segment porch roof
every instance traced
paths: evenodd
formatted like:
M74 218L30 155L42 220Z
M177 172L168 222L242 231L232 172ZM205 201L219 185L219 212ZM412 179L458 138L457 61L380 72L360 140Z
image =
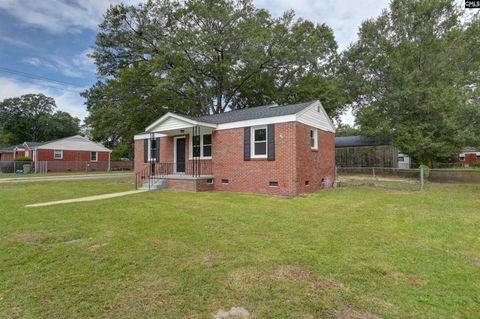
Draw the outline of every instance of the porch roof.
M210 131L218 127L216 124L208 123L190 117L169 112L156 121L152 124L146 128L145 134L154 133L158 133L166 135L176 135L185 133L187 129L195 127L200 127L202 131Z

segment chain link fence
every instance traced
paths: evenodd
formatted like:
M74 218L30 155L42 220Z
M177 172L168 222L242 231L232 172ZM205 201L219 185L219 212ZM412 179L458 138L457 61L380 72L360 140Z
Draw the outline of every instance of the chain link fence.
M480 184L480 169L472 168L446 168L440 169L436 168L432 169L427 168L411 169L388 168L382 167L337 167L337 183L340 187L345 186L368 186L393 189L406 190L423 190L427 183L473 184Z
M133 161L111 161L110 164L107 162L74 161L38 161L34 162L30 161L0 161L0 174L29 174L33 173L42 174L53 173L84 172L121 171L133 170Z

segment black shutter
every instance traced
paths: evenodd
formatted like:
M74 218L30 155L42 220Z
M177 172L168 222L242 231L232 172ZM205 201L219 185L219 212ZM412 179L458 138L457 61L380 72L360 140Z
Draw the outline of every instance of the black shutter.
M251 128L249 127L245 127L244 130L244 161L250 161L251 157L251 153L250 155L251 149Z
M144 163L147 163L148 161L148 147L149 139L144 139Z
M274 124L269 124L267 127L267 160L272 161L276 160L275 159L275 128Z
M157 137L156 140L156 162L161 162L159 161L160 157L160 137Z

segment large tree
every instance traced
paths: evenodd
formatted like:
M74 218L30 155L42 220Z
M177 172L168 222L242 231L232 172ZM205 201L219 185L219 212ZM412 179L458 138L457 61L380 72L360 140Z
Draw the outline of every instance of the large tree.
M436 160L445 160L455 151L466 145L479 143L480 111L478 102L479 68L480 55L479 46L480 37L478 16L468 20L463 12L450 0L393 0L388 10L384 10L378 18L363 22L359 32L359 39L343 54L349 82L348 86L357 97L354 104L356 108L357 121L365 135L383 139L392 139L396 146L419 162L429 164Z
M5 99L0 104L0 143L5 145L21 143L27 141L34 141L41 142L73 135L78 134L80 119L72 117L69 113L59 111L55 111L56 107L55 100L42 94L28 94L18 97Z
M225 112L229 110L273 103L279 104L318 99L322 101L328 113L333 117L338 117L348 97L336 76L337 46L331 29L325 24L317 24L301 19L295 20L293 12L287 12L279 18L274 18L265 10L255 8L250 0L191 0L187 1L157 0L136 6L117 5L108 10L100 27L93 54L98 70L99 82L84 94L90 115L86 120L94 137L112 146L124 139L131 140L132 135L168 110L196 115Z

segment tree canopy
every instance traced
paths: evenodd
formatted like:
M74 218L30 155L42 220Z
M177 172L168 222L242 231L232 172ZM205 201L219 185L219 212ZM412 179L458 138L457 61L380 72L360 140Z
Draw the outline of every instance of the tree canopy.
M152 0L136 6L117 5L110 8L101 24L92 56L96 62L100 81L83 94L90 114L86 120L95 139L101 140L109 146L115 146L123 140L131 141L133 135L167 111L174 111L195 115L219 113L231 110L273 103L281 104L320 99L330 116L337 118L347 103L349 95L339 80L337 46L331 28L324 24L316 24L306 20L294 18L294 13L290 11L274 19L267 10L255 8L250 0L191 0L183 2L171 0Z
M355 98L353 105L356 109L357 121L365 135L383 139L389 138L404 152L411 155L416 161L427 164L451 157L452 153L467 145L479 145L480 131L479 80L480 82L480 26L478 15L470 18L451 0L393 0L388 8L377 18L363 22L359 31L359 38L344 54L343 59L348 86Z
M0 104L0 144L7 145L22 143L26 141L34 141L41 142L73 135L78 134L80 120L71 116L69 113L55 110L57 106L54 99L41 94L29 94L18 97L5 99Z

